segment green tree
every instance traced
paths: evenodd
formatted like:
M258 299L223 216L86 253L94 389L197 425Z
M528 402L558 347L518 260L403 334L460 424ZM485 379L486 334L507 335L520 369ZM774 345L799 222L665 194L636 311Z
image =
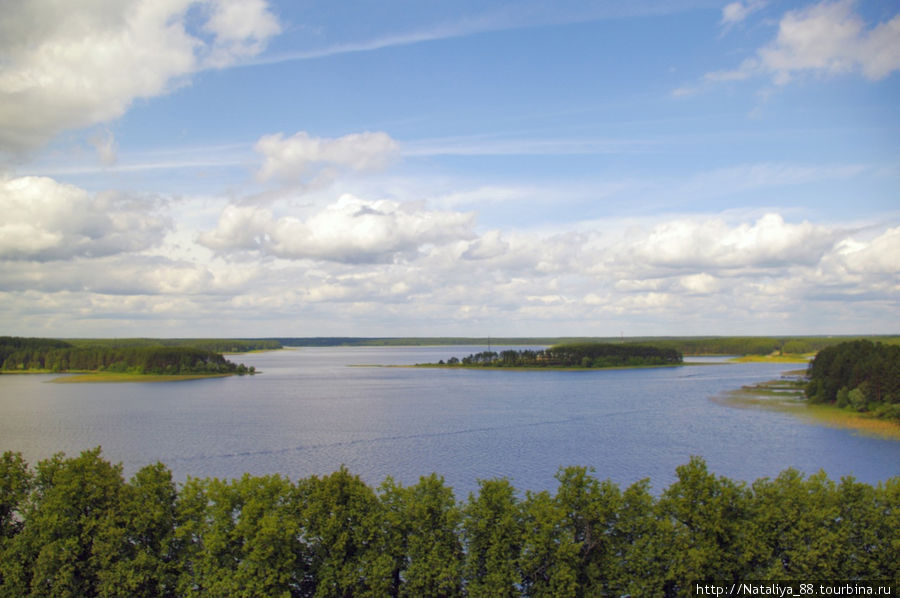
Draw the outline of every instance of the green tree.
M622 500L620 488L608 480L601 482L591 475L594 470L583 467L568 467L557 473L558 486L556 500L565 515L562 525L567 538L580 548L576 565L578 596L604 595L611 591L610 582L618 577L618 562L616 558L619 552L616 531L617 520Z
M443 478L435 474L421 478L416 485L406 488L396 485L390 478L382 485L381 500L385 508L385 520L388 545L394 561L391 595L404 597L433 596L455 597L461 595L462 563L463 554L459 534L461 511L457 505L451 488L445 485Z
M123 483L120 465L112 465L101 458L99 447L67 460L61 453L37 465L35 491L25 513L25 526L10 544L5 555L4 593L8 596L41 596L69 598L99 595L99 573L95 555L95 542L108 517L114 517L119 504Z
M314 476L303 483L305 506L302 510L302 528L311 553L311 572L316 584L314 596L319 598L381 597L389 594L392 580L393 560L387 548L383 530L384 515L381 504L373 490L342 466L338 471L322 478Z
M16 559L11 547L15 538L23 530L25 512L27 508L27 500L34 482L34 476L21 454L8 451L0 459L0 595L15 595L16 581L24 577L20 567L21 563Z
M650 492L650 481L645 479L631 485L623 492L617 525L620 570L618 579L614 582L620 594L624 595L628 594L648 598L662 598L665 594L672 548L675 534L673 522L669 517L659 517L656 501Z
M748 524L753 542L754 563L749 573L755 579L773 579L796 580L811 579L816 576L823 579L842 579L840 573L842 564L834 557L840 552L839 509L834 483L822 472L806 478L796 470L788 469L780 474L775 480L759 479L752 486L752 511Z
M179 540L185 545L182 551L182 578L179 584L179 594L228 597L287 596L299 594L304 587L308 588L308 554L301 542L300 516L295 486L278 475L255 477L245 474L241 479L228 482L216 479L190 480L183 490L180 511Z
M175 507L177 494L171 473L162 463L142 467L121 490L119 506L109 513L98 531L93 551L98 570L98 595L105 597L156 597L175 596L178 568L176 548L174 541L176 514Z
M661 517L671 522L672 529L666 593L678 596L690 596L692 583L745 579L746 562L749 558L745 524L749 511L749 496L743 485L709 473L705 461L698 457L692 457L688 464L677 467L677 480L666 489L658 503L658 510Z
M33 475L21 454L7 451L0 457L0 550L6 541L16 535L22 528L21 512L33 483Z
M522 540L522 519L514 489L507 479L479 480L479 491L477 495L471 493L464 511L463 532L466 550L464 573L467 584L467 595L472 598L489 597L518 597L518 588L522 582L517 566Z
M874 528L877 548L874 555L877 571L873 578L892 580L894 584L900 584L900 528L900 477L893 477L877 486L874 493L875 509L877 516L877 521Z
M544 491L539 493L528 493L522 506L523 514L523 535L519 565L522 577L523 595L536 598L556 598L573 597L578 595L578 574L581 546L573 538L566 528L566 513L555 498Z

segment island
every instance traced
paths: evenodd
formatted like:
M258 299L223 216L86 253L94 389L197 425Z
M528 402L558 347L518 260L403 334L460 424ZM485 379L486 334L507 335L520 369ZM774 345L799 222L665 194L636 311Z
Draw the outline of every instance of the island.
M669 348L661 348L650 345L584 342L557 344L545 349L503 350L498 352L490 350L469 355L461 359L454 357L434 363L416 364L420 367L470 367L535 369L540 368L569 369L591 369L633 367L653 367L679 365L683 364L683 357L680 351Z
M202 346L204 341L181 340L168 342L146 339L79 340L73 341L55 339L0 336L0 373L78 373L91 375L83 378L66 378L67 381L144 381L190 379L202 377L255 374L255 367L229 361L220 353ZM254 344L217 341L223 347L252 349Z

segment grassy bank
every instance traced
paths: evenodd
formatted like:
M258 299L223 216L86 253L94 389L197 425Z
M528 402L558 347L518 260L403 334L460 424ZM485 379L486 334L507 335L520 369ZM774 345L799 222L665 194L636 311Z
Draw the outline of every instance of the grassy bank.
M805 398L803 392L805 381L797 378L784 378L730 391L711 400L733 407L752 408L761 408L783 412L798 416L808 423L846 429L851 429L865 435L900 441L900 423L876 418L868 414L851 411L830 405L810 404Z
M219 378L234 375L229 373L213 374L184 374L166 375L99 372L89 372L72 375L66 375L55 378L50 382L59 383L140 383L169 382L213 378Z
M569 367L563 366L502 366L471 364L471 365L458 364L454 365L427 363L404 366L387 366L390 367L403 367L426 368L456 370L460 369L486 371L579 371L622 370L657 368L682 367L688 365L696 365L683 363L673 364L633 365L616 366L588 367L573 366Z
M808 353L804 354L787 354L765 355L746 355L733 358L731 361L740 363L751 362L774 363L808 363L814 357L815 353Z

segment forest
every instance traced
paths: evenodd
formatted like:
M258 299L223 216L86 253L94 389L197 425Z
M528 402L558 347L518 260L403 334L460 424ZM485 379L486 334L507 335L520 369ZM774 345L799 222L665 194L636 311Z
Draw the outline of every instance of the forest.
M160 463L146 465L125 482L121 467L104 460L98 448L69 459L60 453L31 468L18 453L6 452L0 460L0 596L131 596L430 597L567 597L596 596L687 597L694 583L757 580L900 580L900 477L873 486L847 477L835 482L822 473L807 476L791 469L749 484L713 474L697 456L677 469L675 481L656 495L647 479L623 488L583 467L560 468L555 492L519 492L507 479L483 479L467 499L459 502L440 476L432 474L407 487L389 478L374 489L344 468L330 474L292 481L279 475L245 476L239 479L191 478L177 486L168 467Z
M168 346L151 343L106 342L102 341L76 343L54 339L11 337L0 337L0 372L37 370L55 372L82 371L98 371L143 374L255 374L255 368L233 363L220 354L209 349L187 346Z
M504 350L499 352L487 351L472 354L461 359L452 356L446 361L442 360L435 364L418 364L445 366L519 367L536 368L544 367L561 368L598 368L671 365L683 363L682 354L673 349L656 347L648 345L583 342L554 345L544 350Z
M559 344L581 343L638 344L673 349L685 355L769 355L774 353L795 354L815 353L825 347L852 340L858 340L863 337L821 336L772 337L752 336L746 337L705 336L701 337L477 337L283 337L272 339L285 346L388 346L493 345L497 346L532 345L548 346ZM873 336L866 339L891 344L900 344L900 336Z
M862 340L857 340L823 348L809 364L807 372L808 381L805 392L810 403L826 403L860 412L868 412L878 417L900 421L900 346Z
M281 343L274 339L182 338L175 339L159 338L109 338L105 339L71 339L67 340L70 344L80 347L93 347L97 346L115 348L143 346L188 347L223 353L238 353L254 351L277 350L283 347Z

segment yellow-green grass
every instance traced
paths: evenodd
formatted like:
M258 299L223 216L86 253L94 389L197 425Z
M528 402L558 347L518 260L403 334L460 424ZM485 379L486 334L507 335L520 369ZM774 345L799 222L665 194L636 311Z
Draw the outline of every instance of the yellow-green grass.
M869 414L850 411L831 405L811 404L803 398L802 391L798 390L792 391L788 389L791 381L779 380L731 391L712 400L731 406L750 408L763 408L792 414L800 417L809 423L853 430L865 435L894 440L900 440L900 423L890 420L879 419Z
M761 355L747 355L733 358L731 361L744 363L747 362L761 362L784 363L808 363L815 353L809 353L807 354L783 354Z
M141 383L164 382L182 381L230 376L230 373L214 374L185 374L167 375L122 373L104 372L91 372L74 375L59 376L51 381L57 383L127 383L136 382Z
M494 371L585 371L642 369L680 367L688 365L696 365L683 363L671 364L656 364L609 366L593 367L571 366L500 366L473 364L456 364L452 365L446 364L424 363L423 364L392 366L385 367L391 367L431 368L438 369L458 369Z

